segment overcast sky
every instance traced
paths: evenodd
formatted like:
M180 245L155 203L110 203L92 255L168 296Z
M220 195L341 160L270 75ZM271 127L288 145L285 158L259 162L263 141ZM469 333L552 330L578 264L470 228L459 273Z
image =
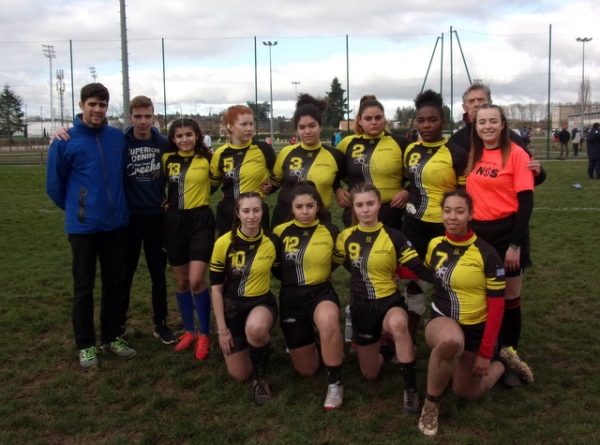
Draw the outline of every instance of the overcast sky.
M162 113L163 96L161 38L165 39L165 66L168 111L219 112L229 104L254 100L255 64L254 36L256 40L258 102L269 101L269 53L262 41L278 41L272 52L274 109L276 115L291 115L296 91L324 95L335 75L348 90L346 67L346 34L350 68L349 91L352 109L362 94L375 93L385 103L389 116L397 106L409 105L422 86L432 54L432 65L425 87L440 90L448 103L453 99L455 117L460 113L460 95L468 84L467 72L491 85L496 103L547 102L549 39L549 28L552 24L552 102L575 102L581 78L582 44L575 41L576 37L593 37L585 47L585 73L591 82L593 100L600 100L600 62L599 7L592 1L516 1L490 2L470 0L447 1L417 0L392 1L320 0L288 1L257 0L183 1L128 0L126 5L129 40L131 95L144 94L151 96ZM99 81L107 84L113 95L111 103L118 106L121 102L119 23L119 1L24 0L3 4L0 19L0 84L9 84L24 100L32 114L49 113L49 60L42 55L41 44L54 44L53 70L65 69L65 109L71 110L71 67L69 39L72 43L75 99L81 86L92 81L88 67L96 66ZM456 30L463 52L454 37L453 53L454 84L450 84L450 27ZM54 109L60 108L54 84Z

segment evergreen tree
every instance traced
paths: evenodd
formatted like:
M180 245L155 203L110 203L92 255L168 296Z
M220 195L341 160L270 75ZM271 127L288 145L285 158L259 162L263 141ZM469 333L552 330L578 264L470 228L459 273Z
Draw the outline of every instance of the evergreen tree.
M331 90L325 94L328 101L328 107L323 114L324 126L338 129L340 121L344 120L348 109L348 105L344 94L347 90L342 89L342 86L337 77L334 77L331 83Z
M402 107L397 107L395 117L395 119L401 127L408 127L411 123L412 119L416 116L416 110L414 106L404 106Z
M260 103L256 103L252 101L247 101L247 106L252 109L253 113L254 113L255 119L260 120L269 119L270 113L271 108L269 103L267 102Z
M24 115L22 110L23 102L21 98L12 91L7 83L0 94L0 137L8 137L11 144L12 144L12 135L16 132L21 131L25 131L25 123L23 119Z

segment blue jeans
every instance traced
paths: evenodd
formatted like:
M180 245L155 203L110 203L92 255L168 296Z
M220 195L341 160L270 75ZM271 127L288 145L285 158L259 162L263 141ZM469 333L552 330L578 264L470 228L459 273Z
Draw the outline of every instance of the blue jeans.
M119 332L119 323L126 254L126 228L124 227L113 231L90 234L70 234L68 238L71 245L72 256L73 260L72 267L74 286L72 317L76 346L80 350L94 346L96 342L94 319L94 304L93 293L96 276L96 262L99 261L101 274L101 303L100 307L101 335L101 341L106 344L115 340Z

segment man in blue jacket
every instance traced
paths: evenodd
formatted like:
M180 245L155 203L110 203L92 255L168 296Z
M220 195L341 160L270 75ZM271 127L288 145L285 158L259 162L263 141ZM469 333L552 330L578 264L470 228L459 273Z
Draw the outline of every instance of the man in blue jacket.
M166 344L177 343L177 337L166 323L168 313L167 298L167 287L165 274L166 266L166 257L162 249L165 190L164 177L161 173L161 158L167 147L167 140L154 126L155 119L153 103L149 97L137 96L131 100L129 120L132 125L125 130L127 153L125 188L130 214L130 224L128 228L128 243L127 260L120 325L124 332L130 300L131 288L143 244L146 263L152 284L151 288L154 329L154 336Z
M126 152L125 139L119 130L107 125L106 115L109 101L109 92L101 83L93 83L82 87L79 107L83 113L76 117L73 128L69 130L70 139L66 141L55 139L48 150L46 191L56 205L65 211L66 229L72 252L72 272L74 284L72 315L76 346L79 351L79 364L87 370L99 365L96 346L93 291L96 273L96 260L100 262L102 287L101 296L101 340L106 350L111 351L120 357L131 358L137 353L119 336L119 321L126 254L126 227L130 220L123 185Z

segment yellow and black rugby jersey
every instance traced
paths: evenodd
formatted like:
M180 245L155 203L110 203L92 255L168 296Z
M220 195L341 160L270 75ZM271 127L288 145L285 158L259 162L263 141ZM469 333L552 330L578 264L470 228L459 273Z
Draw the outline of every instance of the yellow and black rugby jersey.
M235 199L242 193L249 192L259 192L260 185L267 180L275 162L275 152L271 146L261 141L254 142L252 141L244 145L236 145L228 143L218 148L213 155L210 167L211 186L218 186L222 184L222 190L225 197Z
M270 293L271 269L280 265L276 247L276 240L273 235L267 234L261 230L257 237L252 238L246 237L238 228L237 235L232 242L230 231L219 238L215 243L210 263L210 279L212 285L224 284L223 293L224 298L239 298L263 296Z
M209 205L210 194L209 166L210 160L204 157L193 154L195 153L170 152L164 154L162 158L162 167L168 184L167 199L169 208L174 209L191 209Z
M351 282L350 293L353 298L366 299L378 299L390 296L398 289L394 278L397 266L402 265L406 266L422 278L431 281L430 275L424 266L415 249L401 232L379 223L375 228L364 228L359 225L344 230L338 237L334 254L334 262L341 264L351 273Z
M294 186L301 180L310 180L314 183L322 199L326 211L330 208L333 193L341 184L341 179L345 177L346 166L344 157L341 152L326 146L307 146L303 144L297 144L284 147L277 157L270 180L274 186L282 187L278 199L289 208L290 202L290 195Z
M443 138L443 140L433 143L422 141L412 144L404 151L404 176L409 180L409 195L406 207L406 212L415 218L426 222L441 223L442 219L441 204L444 193L455 190L460 186L466 186L465 170L467 165L468 155L465 150Z
M348 176L346 180L350 189L355 185L363 182L375 185L382 195L381 203L389 203L395 194L403 188L402 166L403 162L403 151L408 144L404 145L406 138L383 132L375 137L364 135L355 135L344 138L337 147L345 156Z
M480 323L486 320L488 311L487 298L504 298L505 276L504 263L494 248L472 233L464 240L451 240L446 236L434 238L429 245L425 263L429 267L434 270L434 288L432 298L432 308L439 313L457 320L460 324L469 325Z
M297 286L321 284L327 281L331 272L333 250L339 230L335 226L320 224L318 220L309 225L305 225L295 220L276 226L273 232L278 239L278 248L280 252L281 264L281 276L282 286Z

